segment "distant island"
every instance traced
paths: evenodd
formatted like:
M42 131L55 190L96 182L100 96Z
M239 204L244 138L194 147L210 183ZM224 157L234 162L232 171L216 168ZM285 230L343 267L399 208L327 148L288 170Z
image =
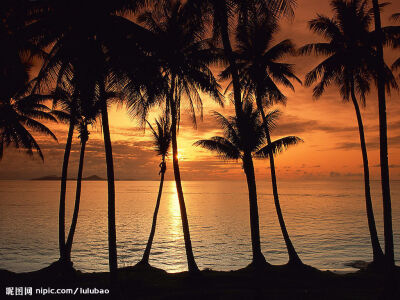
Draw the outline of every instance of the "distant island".
M61 178L60 176L52 175L47 175L49 176L45 176L31 179L32 180L44 180L42 181L51 180L61 180ZM96 175L92 175L87 177L82 178L82 180L91 181L103 181L107 180ZM68 178L68 180L76 180L76 178Z

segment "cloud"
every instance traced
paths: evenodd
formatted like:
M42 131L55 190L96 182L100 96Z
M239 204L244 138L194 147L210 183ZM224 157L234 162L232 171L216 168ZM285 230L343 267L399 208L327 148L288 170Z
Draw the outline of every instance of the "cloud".
M332 149L349 150L360 150L360 143L346 142L342 143L337 144L335 148ZM388 137L388 148L393 147L398 148L396 147L400 145L400 136L396 136L392 137ZM374 150L379 149L380 144L378 143L380 142L367 142L367 150ZM375 137L375 140L379 140L379 137Z
M389 167L390 169L395 168L400 168L400 165L396 164L390 164ZM371 167L377 168L380 168L380 164L376 164Z
M279 135L279 136L306 133L316 132L316 131L328 133L339 133L356 132L358 128L354 126L330 125L317 120L300 118L301 117L285 114L283 114L280 119L278 125L274 130L273 133Z
M329 175L331 178L346 177L359 177L363 176L363 173L355 172L351 172L343 173L331 171L329 174Z
M340 177L341 175L341 173L331 171L329 174L330 177Z

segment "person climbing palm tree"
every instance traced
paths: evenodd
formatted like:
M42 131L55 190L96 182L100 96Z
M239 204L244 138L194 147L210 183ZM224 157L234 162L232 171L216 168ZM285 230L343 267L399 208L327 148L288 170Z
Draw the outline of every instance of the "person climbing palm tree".
M295 50L293 43L289 40L284 40L272 46L273 38L278 29L278 26L273 18L261 15L256 11L249 11L247 20L240 20L237 28L236 41L238 51L234 52L239 71L240 82L243 92L245 98L254 98L264 124L267 143L271 143L266 116L265 117L264 106L270 106L276 103L285 103L286 99L277 85L279 83L294 90L291 80L301 82L295 75L293 69L293 65L277 61L283 56L289 54L293 54ZM280 204L275 166L274 155L269 155L272 188L275 206L279 222L289 256L289 264L296 265L301 265L302 263L294 247L287 230ZM230 66L220 74L222 79L229 79L231 74Z
M314 98L320 98L331 83L339 86L342 99L346 101L351 100L355 110L358 125L364 171L364 186L367 216L373 254L373 262L378 263L382 261L383 254L377 234L372 204L370 189L369 166L362 118L358 102L365 106L365 97L370 89L370 82L376 75L376 53L371 40L374 36L370 33L369 28L372 22L372 15L367 6L367 1L353 0L349 1L341 0L331 1L331 6L335 13L334 19L321 15L309 22L309 29L324 37L328 42L309 44L299 48L299 53L304 55L313 53L328 57L306 75L306 85L310 86L315 82L319 81L314 88ZM388 67L386 67L387 86L396 87L396 83Z
M142 258L139 264L149 266L149 258L154 237L156 228L157 219L162 193L166 168L166 159L169 153L171 142L171 137L170 126L169 122L167 118L161 118L158 120L156 120L156 128L154 129L149 122L147 124L149 125L151 132L153 136L153 142L154 148L158 156L161 156L161 161L159 165L160 169L159 173L160 177L160 182L158 194L155 208L153 216L153 220L151 229L147 244Z
M179 1L168 2L154 11L146 11L138 18L139 22L145 25L154 34L154 38L158 43L153 55L159 59L161 72L167 82L164 93L171 123L171 138L173 158L173 166L182 223L189 272L199 272L193 253L186 207L182 185L179 165L177 136L181 109L181 100L185 97L188 101L194 124L196 124L195 105L201 112L202 108L202 101L199 91L206 93L218 102L222 104L221 96L218 90L219 86L208 65L216 61L216 54L209 49L207 41L202 40L202 29L201 24L191 17L191 12L187 5L183 4Z
M265 128L264 124L260 122L259 111L254 109L251 103L246 101L242 110L243 114L239 119L237 116L228 118L218 113L215 113L216 119L220 124L224 132L224 137L216 136L206 140L198 140L195 145L217 153L220 158L234 160L241 160L246 177L249 195L250 215L251 240L252 244L252 261L251 266L257 269L262 269L269 265L266 261L261 251L258 210L256 183L253 161L253 157L266 157L278 153L283 149L301 142L300 138L293 136L285 137L267 144L266 143ZM269 132L271 129L270 125L276 122L278 115L278 111L273 111L266 116Z

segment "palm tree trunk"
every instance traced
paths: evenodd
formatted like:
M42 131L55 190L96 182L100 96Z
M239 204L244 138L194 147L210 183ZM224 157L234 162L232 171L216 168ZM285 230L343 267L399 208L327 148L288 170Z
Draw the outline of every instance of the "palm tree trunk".
M82 140L81 148L80 153L80 157L78 171L77 179L76 194L74 209L73 216L67 240L66 247L66 256L68 260L71 260L71 253L73 241L74 236L77 223L80 203L81 193L81 188L83 169L84 159L85 153L86 141Z
M385 90L384 67L383 45L382 41L383 35L381 26L380 11L378 0L372 0L374 13L375 29L377 36L377 53L378 59L377 63L378 73L377 83L378 87L379 115L380 143L380 156L381 176L381 180L383 200L384 222L385 255L386 258L389 265L394 266L394 250L393 237L392 220L391 199L390 190L389 171L388 156L387 133L386 104Z
M367 216L370 235L373 252L373 261L376 262L382 261L383 257L383 253L379 241L376 228L374 215L371 198L370 190L370 186L369 169L367 152L362 119L357 99L355 94L354 87L354 81L351 84L351 95L353 104L356 112L359 132L363 163L364 171L364 181L365 195Z
M116 280L116 274L118 266L117 261L116 231L115 208L115 192L114 171L112 151L112 147L109 128L108 114L107 107L106 99L102 99L101 108L101 113L103 129L104 140L105 150L107 169L108 193L108 235L109 257L109 265L111 276L111 280Z
M285 222L283 216L280 205L275 168L274 158L272 150L269 153L271 179L275 206L280 226L282 233L287 249L289 257L289 264L303 264L297 253L292 243L286 228ZM266 136L268 145L272 144L269 131L266 116L262 104L260 97L257 97L257 107L261 114L264 126Z
M162 196L163 185L164 181L165 169L161 171L161 176L158 195L156 204L153 216L153 220L150 234L148 240L146 248L144 254L142 258L141 263L145 264L149 264L149 258L153 240L154 238L156 227L158 213L160 205L161 196ZM164 163L164 159L163 157L163 161Z
M243 167L245 172L248 188L249 195L250 217L251 238L252 246L253 260L252 264L257 268L266 267L267 263L261 251L259 221L258 208L255 175L253 161L250 153L245 153L243 160Z
M240 118L242 110L241 89L238 68L235 60L233 56L233 52L231 43L229 35L229 29L228 20L227 9L225 1L220 1L219 5L222 7L215 7L221 26L220 28L222 41L225 54L228 60L230 66L234 96L235 110L237 118Z
M177 132L177 109L173 97L175 89L175 78L176 77L172 76L171 85L171 90L169 95L169 99L171 112L171 135L172 139L173 161L173 166L178 198L179 202L182 225L184 236L185 246L189 273L195 273L199 272L193 253L190 235L189 225L188 221L181 180L178 157Z
M70 122L67 140L65 148L64 157L62 168L61 185L60 193L59 214L59 240L60 262L67 262L69 261L66 254L65 235L65 209L66 189L68 170L69 159L72 145L72 141L74 128L75 123L73 119L72 113L71 112Z

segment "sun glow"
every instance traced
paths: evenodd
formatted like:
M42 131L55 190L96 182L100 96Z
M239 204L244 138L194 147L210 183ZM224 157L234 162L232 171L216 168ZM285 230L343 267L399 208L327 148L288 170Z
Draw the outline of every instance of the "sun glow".
M175 184L171 184L167 190L167 198L169 214L170 217L169 220L170 223L168 227L170 234L172 234L175 238L176 239L182 238L182 234L181 221L179 203L178 197L176 189Z
M179 161L180 159L181 161L184 160L184 157L181 151L178 151L177 157Z

